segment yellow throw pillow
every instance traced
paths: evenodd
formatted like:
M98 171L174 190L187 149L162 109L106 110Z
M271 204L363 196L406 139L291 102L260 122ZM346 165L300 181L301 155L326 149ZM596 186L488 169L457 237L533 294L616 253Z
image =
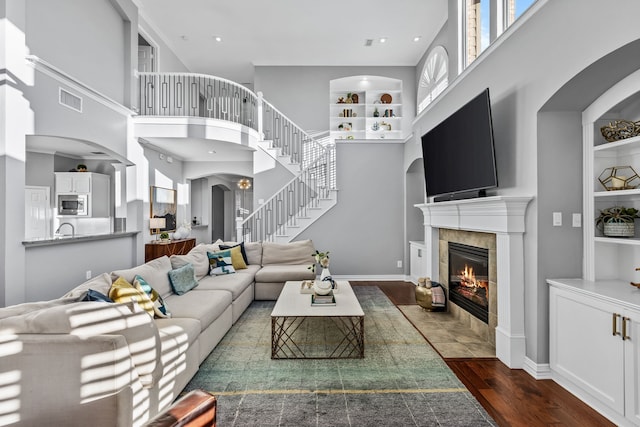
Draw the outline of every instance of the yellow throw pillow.
M241 269L245 269L248 267L247 266L242 255L241 248L239 245L232 247L226 250L230 250L231 254L231 256L232 264L235 270Z
M116 303L122 303L131 301L136 302L139 306L153 317L154 315L154 304L145 292L137 289L122 277L119 277L111 286L109 293L109 298L113 300Z

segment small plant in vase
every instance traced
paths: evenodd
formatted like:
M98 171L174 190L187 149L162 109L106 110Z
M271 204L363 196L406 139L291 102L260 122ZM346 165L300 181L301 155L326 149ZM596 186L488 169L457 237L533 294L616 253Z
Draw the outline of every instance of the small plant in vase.
M162 232L160 235L161 242L162 241L169 241L169 234L166 232Z
M314 274L316 270L316 265L319 264L323 269L321 275L321 279L327 276L331 276L328 268L330 263L329 255L329 251L325 252L321 252L316 250L316 252L311 255L315 258L315 262L308 267Z
M633 237L635 233L634 228L634 222L636 218L639 218L639 210L634 208L627 208L623 206L616 206L599 211L600 215L596 219L596 226L602 229L605 236L610 237Z

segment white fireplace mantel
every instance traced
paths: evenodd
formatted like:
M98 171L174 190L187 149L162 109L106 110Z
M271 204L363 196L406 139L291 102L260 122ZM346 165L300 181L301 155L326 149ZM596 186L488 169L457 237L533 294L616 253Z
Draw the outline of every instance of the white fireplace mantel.
M524 253L523 234L525 230L525 220L526 208L533 197L498 196L414 205L423 211L425 231L425 245L428 255L424 258L426 275L437 281L439 277L439 228L490 233L496 234L498 321L496 329L496 356L510 368L523 368L525 360L524 299Z

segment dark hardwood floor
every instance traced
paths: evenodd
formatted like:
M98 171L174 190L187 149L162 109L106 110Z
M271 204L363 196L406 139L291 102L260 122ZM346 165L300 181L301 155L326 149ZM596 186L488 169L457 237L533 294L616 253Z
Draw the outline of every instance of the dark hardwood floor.
M612 423L557 384L551 380L537 380L521 369L510 369L496 358L452 359L444 358L446 363L494 419L499 426L580 426L584 427L599 426L615 426ZM349 281L354 286L378 286L395 305L416 304L414 284L408 282Z

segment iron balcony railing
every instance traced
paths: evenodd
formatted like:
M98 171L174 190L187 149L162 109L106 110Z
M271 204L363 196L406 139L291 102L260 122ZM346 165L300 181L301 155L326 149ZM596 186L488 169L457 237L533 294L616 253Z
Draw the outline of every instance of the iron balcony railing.
M310 209L319 207L321 200L329 197L330 191L336 189L335 146L323 144L308 134L262 97L261 93L257 95L245 87L228 80L208 75L185 73L145 73L139 73L139 114L153 116L186 116L211 118L235 122L253 128L284 155L290 157L292 163L300 164L300 173L252 213L237 225L237 238L247 241L273 241L278 234L284 233L287 226L297 225L300 219L308 216Z
M258 124L256 119L258 98L252 91L243 86L228 80L207 75L186 73L156 73L140 72L139 77L139 114L147 116L183 116L212 118L239 123L258 130Z

